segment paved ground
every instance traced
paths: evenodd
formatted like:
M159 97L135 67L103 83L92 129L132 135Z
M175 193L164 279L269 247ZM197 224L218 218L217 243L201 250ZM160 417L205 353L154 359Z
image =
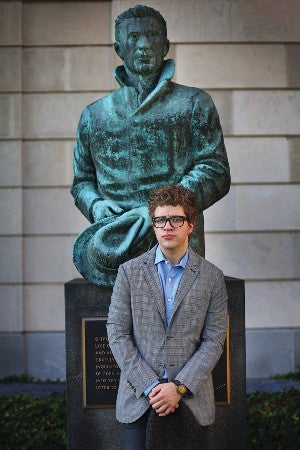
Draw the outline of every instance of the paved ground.
M65 391L66 387L65 382L47 383L18 383L0 384L0 396L4 396L21 394L25 394L40 398L48 396L52 393L55 392L61 393ZM278 380L267 378L261 378L259 379L247 379L246 386L247 393L251 393L256 391L267 392L277 392L287 390L291 388L300 389L300 381L286 380Z

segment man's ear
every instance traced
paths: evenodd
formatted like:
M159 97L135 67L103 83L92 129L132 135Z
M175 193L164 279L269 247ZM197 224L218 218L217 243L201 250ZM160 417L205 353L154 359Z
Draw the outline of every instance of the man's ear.
M114 43L114 48L118 56L122 59L123 59L121 48L120 44L117 42Z
M166 56L169 50L170 44L169 40L167 39L166 39L164 51L164 57Z
M195 224L194 222L191 222L189 223L188 234L191 234L193 231Z

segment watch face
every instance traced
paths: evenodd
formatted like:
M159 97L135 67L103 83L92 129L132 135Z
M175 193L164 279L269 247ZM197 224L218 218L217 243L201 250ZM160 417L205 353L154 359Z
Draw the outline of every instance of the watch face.
M177 392L181 395L185 395L187 393L187 389L186 386L182 385L179 385L177 388Z

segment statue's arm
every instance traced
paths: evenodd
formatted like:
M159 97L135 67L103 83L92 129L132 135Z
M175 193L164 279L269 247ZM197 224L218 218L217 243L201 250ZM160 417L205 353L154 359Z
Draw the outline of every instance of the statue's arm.
M217 110L210 96L205 92L205 97L197 96L194 106L192 115L191 126L193 138L193 147L191 150L193 154L193 166L187 174L186 174L179 183L197 193L200 211L206 209L227 194L230 188L230 170L223 138L223 134Z
M75 204L85 217L92 223L102 218L121 213L122 209L113 202L102 198L99 194L96 170L91 154L90 147L89 113L86 107L82 114L78 126L76 144L74 150L74 158L73 162L74 176L73 183L71 187L71 193L74 198Z

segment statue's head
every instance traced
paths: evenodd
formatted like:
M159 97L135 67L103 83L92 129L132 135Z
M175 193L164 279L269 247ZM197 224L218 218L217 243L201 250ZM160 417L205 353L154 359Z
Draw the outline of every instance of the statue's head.
M117 53L123 61L125 67L129 72L144 76L155 75L160 71L164 58L168 52L169 48L169 42L167 38L167 29L165 20L158 11L150 7L138 5L127 10L118 16L115 23L115 42L114 46Z

